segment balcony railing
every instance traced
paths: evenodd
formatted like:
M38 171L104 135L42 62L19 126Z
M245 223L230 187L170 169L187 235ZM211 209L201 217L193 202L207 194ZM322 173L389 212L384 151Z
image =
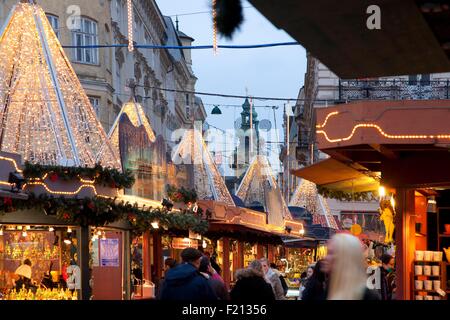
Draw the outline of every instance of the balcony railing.
M445 99L450 99L450 81L448 80L419 81L413 82L406 80L397 80L339 80L338 96L340 101L369 100L422 100Z

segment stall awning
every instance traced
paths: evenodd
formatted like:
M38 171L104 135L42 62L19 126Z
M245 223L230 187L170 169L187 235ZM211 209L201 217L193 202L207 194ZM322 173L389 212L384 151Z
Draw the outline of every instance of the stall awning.
M377 179L337 160L330 158L307 167L292 171L292 174L310 181L320 186L330 189L340 190L346 192L363 192L377 190L379 185L379 183Z

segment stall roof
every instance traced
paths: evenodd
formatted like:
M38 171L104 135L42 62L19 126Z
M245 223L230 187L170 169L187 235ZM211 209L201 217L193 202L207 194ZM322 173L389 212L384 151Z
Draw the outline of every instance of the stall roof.
M328 0L302 1L282 0L249 0L251 4L276 26L284 30L323 63L340 77L345 79L354 78L447 72L450 71L450 46L448 42L450 38L450 30L447 23L450 18L450 10L441 3L423 0L403 0L399 1L385 0L348 0L344 1ZM367 13L368 7L375 4L380 8L381 18L381 30L370 30L367 26L367 20L371 14Z
M353 191L356 192L361 192L374 190L378 189L379 182L375 178L364 173L352 167L332 158L330 158L307 167L292 171L293 174L297 176L313 182L318 185L330 189L336 189L349 192Z

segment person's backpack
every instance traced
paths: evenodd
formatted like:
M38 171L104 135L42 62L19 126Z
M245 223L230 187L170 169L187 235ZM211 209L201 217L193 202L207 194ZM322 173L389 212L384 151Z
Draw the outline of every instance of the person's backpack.
M284 295L286 295L288 291L288 286L283 276L281 275L279 276L282 287L283 287Z

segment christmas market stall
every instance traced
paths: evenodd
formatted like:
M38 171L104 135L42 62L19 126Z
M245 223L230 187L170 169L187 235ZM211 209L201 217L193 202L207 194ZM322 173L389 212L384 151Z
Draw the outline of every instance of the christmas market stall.
M447 277L450 257L445 254L450 246L448 234L450 222L448 218L450 175L447 167L449 162L448 143L450 139L448 104L448 100L405 100L385 102L379 101L355 102L334 107L317 109L317 139L320 150L330 155L330 158L293 172L296 175L314 182L324 188L345 193L375 193L380 203L380 212L379 219L383 222L385 235L381 242L392 247L388 250L378 249L395 254L396 293L394 298L402 300L432 300L447 299L449 289ZM355 223L353 233L360 234L361 228ZM395 244L395 251L391 249Z

